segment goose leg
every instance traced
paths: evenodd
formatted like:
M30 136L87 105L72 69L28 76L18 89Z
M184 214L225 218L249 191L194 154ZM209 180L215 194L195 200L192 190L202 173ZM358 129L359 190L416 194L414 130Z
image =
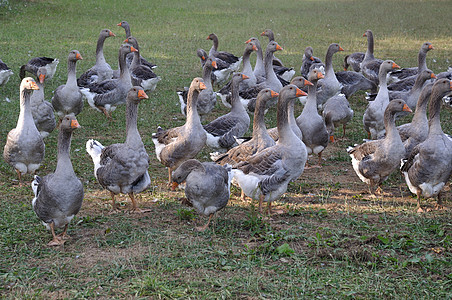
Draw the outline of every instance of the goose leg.
M53 220L50 224L50 227L53 238L53 240L48 243L47 246L56 246L63 245L65 241L61 239L57 236L56 235L54 229L54 223Z
M343 133L342 138L346 137L345 136L346 129L346 125L344 122L343 127Z
M107 110L103 107L99 106L96 107L99 108L104 114L108 119L109 121L113 121L112 117L111 116Z
M437 210L447 209L443 206L442 201L441 192L439 192L437 196L437 203L435 207L436 211Z
M197 231L201 232L205 231L208 227L211 220L214 214L210 214L209 217L208 221L204 226L200 226L195 228Z
M419 213L423 213L424 211L421 207L421 203L420 205L421 199L421 191L422 190L418 189L417 194L417 212Z
M16 169L16 173L18 174L19 184L20 187L24 186L23 185L22 176L20 171Z
M318 167L320 168L323 166L321 165L322 159L322 154L323 150L322 152L318 153Z
M137 207L137 203L134 196L133 192L129 193L128 194L132 202L132 206L131 213L141 213L150 212L151 210L149 209L143 210Z
M241 201L245 201L246 200L245 197L246 197L244 192L242 188L241 193Z
M118 206L116 205L115 198L115 194L112 192L110 192L112 199L112 205L113 211L115 211L119 210Z
M66 224L64 229L62 233L57 236L59 239L66 240L70 238L69 234L68 236L67 234L68 224Z
M272 202L268 202L267 207L268 215L270 215L271 217L272 213Z
M177 186L178 185L174 186L172 180L172 170L169 166L168 169L168 185L167 183L168 188L170 188L173 192Z
M258 212L261 213L262 213L262 206L264 199L265 196L261 194L259 198L259 203Z

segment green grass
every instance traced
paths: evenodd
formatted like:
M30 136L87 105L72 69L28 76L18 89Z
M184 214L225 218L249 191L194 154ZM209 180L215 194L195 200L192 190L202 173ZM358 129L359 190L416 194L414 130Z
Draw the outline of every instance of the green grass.
M150 158L151 188L138 197L140 206L151 207L152 213L137 216L126 213L131 203L126 197L120 197L121 213L111 215L109 194L96 182L90 157L85 152L85 141L93 137L106 145L122 141L125 129L125 106L120 107L112 114L115 122L111 123L87 105L78 117L82 128L76 131L72 141L71 156L75 171L85 185L85 197L82 209L70 224L68 233L72 238L61 248L49 248L45 245L51 238L31 209L32 192L29 185L19 188L15 173L4 161L0 160L0 294L7 299L82 298L155 298L248 298L252 299L279 298L429 298L448 299L452 297L452 239L451 210L430 212L420 215L415 213L415 201L399 174L393 174L383 186L386 195L380 199L368 199L367 188L355 175L345 152L347 146L361 141L366 136L362 126L362 115L366 106L363 94L357 94L350 101L356 117L348 124L346 137L325 149L323 170L306 170L298 180L290 184L287 193L274 205L286 212L268 220L254 212L256 204L239 201L239 190L234 188L230 204L216 216L214 223L205 233L194 232L193 228L207 221L192 209L182 206L177 199L183 196L182 192L170 193L165 186L167 171L155 158L151 135L159 125L166 128L184 124L175 91L202 74L195 49L212 47L206 36L213 31L220 37L220 49L242 55L245 41L270 27L276 34L276 40L285 49L276 55L287 65L299 70L305 46L313 46L315 55L323 59L329 43L338 42L346 51L334 55L333 68L340 70L344 54L366 50L365 29L372 29L375 36L375 57L392 59L401 66L416 66L419 46L429 40L436 48L427 55L427 65L436 73L446 70L450 64L452 44L449 21L452 5L451 1L349 1L147 1L0 1L0 57L15 73L8 84L0 88L0 140L5 141L8 131L16 126L18 110L19 67L33 56L57 57L60 61L55 78L46 84L46 99L50 100L53 90L66 81L67 54L73 49L79 50L84 59L77 64L78 75L93 65L96 40L101 29L109 28L118 36L105 41L104 53L108 62L116 68L119 44L126 38L123 29L115 25L126 19L139 42L142 55L160 66L155 71L163 79L149 99L140 103L138 126ZM37 174L44 175L54 171L56 163L56 130L46 140L46 157ZM451 111L444 108L441 115L444 132L452 133ZM275 111L271 109L267 115L268 126L275 127ZM209 120L228 111L219 103ZM448 184L445 195L446 206L450 207L451 190ZM205 149L197 158L207 161L209 149ZM430 199L422 204L432 208L435 202Z

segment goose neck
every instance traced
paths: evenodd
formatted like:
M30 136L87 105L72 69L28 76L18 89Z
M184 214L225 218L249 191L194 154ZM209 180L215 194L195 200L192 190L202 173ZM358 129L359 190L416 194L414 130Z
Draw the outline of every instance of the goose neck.
M294 98L290 99L282 99L278 99L277 116L277 129L279 138L278 143L288 144L298 139L291 129L289 122L289 114L288 105L295 100Z
M21 128L27 124L31 124L30 121L34 124L31 109L30 99L31 99L32 90L25 89L21 89L20 94L20 111L18 119L16 128Z
M141 145L141 140L137 127L138 104L132 101L127 101L126 106L126 144L130 144L136 141L139 141Z
M429 111L429 121L428 119L429 127L429 134L438 134L443 132L441 127L440 120L440 116L441 102L443 95L439 91L434 89L431 96L429 104L428 113Z
M189 126L193 126L195 124L201 124L200 118L197 109L197 105L198 101L199 91L194 89L190 89L188 93L187 100L187 115L186 122Z
M371 32L367 32L367 49L365 54L365 58L372 59L374 59L374 42L373 33Z
M62 130L60 127L60 131L58 135L58 148L57 161L57 165L55 173L58 174L64 173L69 174L73 174L74 172L72 164L70 158L70 146L71 142L72 132L68 130Z
M66 86L75 86L77 85L76 78L76 60L68 60L68 75L67 79Z
M103 52L103 47L106 37L104 36L100 36L97 42L96 51L96 62L99 63L103 63L105 62L105 58Z
M129 78L130 80L130 75L129 70L126 63L126 57L127 53L123 51L120 51L118 60L119 60L120 78Z

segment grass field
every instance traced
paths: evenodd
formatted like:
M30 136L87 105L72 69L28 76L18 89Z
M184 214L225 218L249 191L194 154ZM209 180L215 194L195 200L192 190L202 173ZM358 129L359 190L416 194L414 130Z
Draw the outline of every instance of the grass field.
M71 154L74 169L84 184L85 196L82 209L69 226L70 240L62 247L50 248L45 245L51 237L31 209L31 175L26 176L27 186L20 187L14 170L0 159L0 296L6 299L76 299L88 298L111 299L238 298L242 299L341 298L375 299L420 298L452 299L452 214L450 182L445 189L445 204L449 210L433 211L420 215L415 212L416 203L400 174L395 173L383 184L384 196L380 199L371 199L364 184L355 175L345 148L367 137L362 126L362 115L366 106L363 93L357 94L350 101L355 113L346 137L326 149L322 170L308 170L296 181L290 184L288 191L275 205L285 212L268 220L253 212L253 203L240 201L240 192L233 187L230 204L216 216L214 224L204 233L194 232L194 226L207 220L178 202L184 192L170 192L166 190L167 171L155 157L151 136L158 126L173 127L184 123L175 91L189 84L192 78L201 75L200 63L196 55L196 48L210 49L212 43L205 38L213 31L220 37L220 49L242 55L245 41L270 27L276 34L276 40L285 49L276 55L287 65L299 70L305 46L313 46L315 55L323 59L329 43L338 42L346 52L334 55L334 69L340 70L344 54L366 50L366 39L361 36L366 29L372 29L375 36L375 57L392 60L401 66L416 66L418 50L423 42L430 41L436 48L427 55L427 65L436 73L446 70L452 58L452 37L450 33L451 1L351 1L347 0L333 1L121 1L10 1L0 0L0 57L15 73L6 86L0 87L0 144L3 148L7 134L18 122L19 67L35 56L59 57L60 63L56 75L45 87L46 100L50 100L53 90L66 81L67 54L73 49L79 50L84 59L76 65L79 75L94 64L96 40L101 29L110 28L118 36L106 40L104 50L107 61L116 68L119 44L125 39L124 30L115 25L124 19L130 23L132 33L139 41L142 55L158 65L156 73L163 78L149 98L140 104L138 127L150 157L151 188L138 196L139 206L153 209L151 213L137 215L126 213L131 204L126 196L120 197L121 213L110 214L111 204L109 195L95 180L91 158L85 151L86 140L93 137L106 145L124 140L125 122L125 106L118 107L111 122L87 105L77 119L82 127L73 136ZM37 174L45 175L55 170L57 130L46 139L46 157ZM444 132L452 134L451 109L443 109L441 116ZM228 111L220 103L208 121ZM275 109L267 114L268 126L275 126ZM205 149L197 158L207 161L209 149ZM423 201L425 208L433 208L435 200ZM297 115L303 108L297 105Z

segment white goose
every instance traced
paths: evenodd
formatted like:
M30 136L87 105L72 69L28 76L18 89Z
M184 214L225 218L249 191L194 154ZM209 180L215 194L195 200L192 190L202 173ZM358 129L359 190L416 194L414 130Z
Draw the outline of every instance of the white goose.
M4 147L3 157L5 161L15 169L19 178L19 184L22 185L22 175L29 173L31 174L38 169L44 157L45 147L42 137L36 127L33 120L31 109L30 100L32 91L39 89L35 82L31 77L25 77L22 81L20 87L20 112L17 123L16 128L12 129L8 134L6 143Z

